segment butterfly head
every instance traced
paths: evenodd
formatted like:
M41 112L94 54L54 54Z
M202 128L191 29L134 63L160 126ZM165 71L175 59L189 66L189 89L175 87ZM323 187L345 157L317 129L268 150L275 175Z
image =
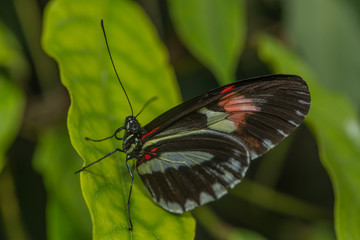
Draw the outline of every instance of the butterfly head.
M131 133L135 134L133 133L137 133L139 132L141 127L140 126L139 122L137 120L134 116L128 116L125 121L125 128L127 132Z

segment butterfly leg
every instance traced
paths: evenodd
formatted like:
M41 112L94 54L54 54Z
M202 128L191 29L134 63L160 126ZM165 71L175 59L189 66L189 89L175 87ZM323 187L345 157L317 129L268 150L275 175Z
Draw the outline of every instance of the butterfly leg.
M103 157L85 166L79 170L74 173L76 174L84 170L94 164L113 154L118 151L120 152L124 152L124 150L117 148L116 149L109 153Z
M118 133L122 130L126 128L124 126L119 128L114 132L114 134L108 137L101 139L98 140L89 138L87 137L85 137L85 140L96 142L100 142L105 140L110 139L114 137L118 140L123 140L123 138L121 138L117 137L117 133Z
M126 162L127 167L130 175L131 177L131 183L128 199L127 205L128 209L128 216L130 227L129 225L129 230L132 230L133 229L132 220L131 222L130 206L130 202L132 190L133 185L134 177L128 162L131 158L130 155L127 155Z

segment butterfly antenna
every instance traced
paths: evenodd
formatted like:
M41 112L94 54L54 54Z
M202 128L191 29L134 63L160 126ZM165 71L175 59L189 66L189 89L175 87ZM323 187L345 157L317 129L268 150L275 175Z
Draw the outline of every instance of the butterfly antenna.
M151 103L153 101L157 100L157 97L155 96L153 97L147 101L139 112L135 117L135 118L138 117L145 108L145 107Z
M116 74L118 80L123 90L123 92L124 92L130 107L131 111L131 115L133 116L133 109L130 101L126 91L125 90L125 89L119 77L116 69L114 63L109 47L107 39L103 22L103 19L101 19L101 25L105 40L107 48L111 61L113 68Z

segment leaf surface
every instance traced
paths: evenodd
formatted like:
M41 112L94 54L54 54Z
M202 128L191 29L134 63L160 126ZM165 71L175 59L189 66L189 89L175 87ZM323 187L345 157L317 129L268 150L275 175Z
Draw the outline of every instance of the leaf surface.
M84 141L85 137L100 139L112 135L116 129L123 125L125 117L131 115L129 105L117 80L108 55L100 26L100 19L104 19L104 23L110 48L121 80L129 96L135 114L137 114L146 101L152 97L157 96L158 100L147 107L138 119L142 126L164 111L180 102L179 91L174 78L174 73L168 62L168 56L153 27L140 7L133 1L76 1L65 0L61 1L52 1L45 14L43 45L47 52L56 59L59 65L62 81L69 91L72 102L68 118L68 128L72 144L78 153L88 164L104 156L115 149L121 147L121 142L113 139L98 143ZM93 239L193 239L194 235L195 223L190 214L176 215L168 213L153 202L133 169L136 178L131 199L131 216L134 227L133 231L128 231L127 201L131 179L125 164L125 154L116 153L81 173L81 184L84 196L90 211L93 223Z
M235 73L239 58L244 44L245 36L245 3L241 0L229 0L225 1L209 0L169 0L169 10L174 23L174 26L179 36L192 54L212 71L221 85L235 81Z

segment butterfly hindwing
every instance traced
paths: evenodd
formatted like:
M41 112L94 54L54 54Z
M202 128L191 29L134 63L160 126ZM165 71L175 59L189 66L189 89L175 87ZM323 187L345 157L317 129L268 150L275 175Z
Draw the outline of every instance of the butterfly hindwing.
M138 165L138 172L153 198L157 202L163 207L169 211L179 213L190 210L197 206L219 198L226 193L226 187L233 187L244 175L249 164L249 157L242 155L247 153L246 149L234 138L228 135L220 134L216 131L203 129L169 139L165 139L150 143L149 148L145 146L145 151L149 154L147 162L144 156L144 161Z
M137 169L139 174L155 201L169 211L179 213L190 210L197 206L219 198L225 194L228 187L234 187L244 176L251 160L263 154L278 143L295 129L304 119L310 107L310 95L306 83L299 77L291 75L272 75L238 82L218 88L182 104L161 115L143 128L144 134L142 138L143 142L142 157L137 163Z

